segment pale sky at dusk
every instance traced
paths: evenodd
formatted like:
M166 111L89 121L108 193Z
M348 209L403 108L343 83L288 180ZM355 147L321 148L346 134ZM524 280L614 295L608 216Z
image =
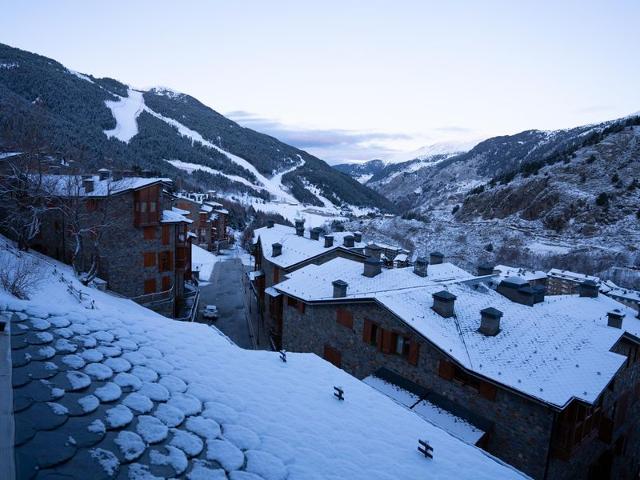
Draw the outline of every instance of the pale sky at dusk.
M7 1L0 0L0 42L54 58L72 69L98 76L110 76L139 88L161 85L185 92L244 125L268 133L332 162L384 157L396 150L412 150L430 143L481 138L533 128L548 129L563 128L620 117L640 110L640 1L547 1L527 2L327 1L317 2L293 1L205 1L163 2Z

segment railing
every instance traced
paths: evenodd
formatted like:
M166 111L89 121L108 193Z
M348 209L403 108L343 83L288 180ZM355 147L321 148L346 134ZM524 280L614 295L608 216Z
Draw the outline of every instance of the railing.
M176 318L176 320L194 322L196 318L199 304L200 291L196 290L192 305L188 315L182 317Z
M152 304L166 301L174 298L174 285L170 289L160 292L155 292L134 297L129 298L137 303L147 306Z

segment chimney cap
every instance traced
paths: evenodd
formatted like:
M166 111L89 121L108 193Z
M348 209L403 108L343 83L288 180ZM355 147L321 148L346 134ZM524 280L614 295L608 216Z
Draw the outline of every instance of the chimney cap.
M494 318L500 318L503 316L503 312L493 307L489 307L484 309L479 312L484 316L486 316Z
M493 270L495 267L495 265L491 263L485 262L478 264L478 268L487 269L487 270L489 269Z
M444 257L444 254L438 251L435 251L430 253L431 256L440 257Z
M453 294L448 291L444 290L437 292L432 295L435 299L446 301L452 301L456 300L457 297Z
M420 264L427 264L429 263L428 259L424 256L419 256L418 258L417 256L415 263Z
M278 242L274 243L273 242L272 247L282 247L282 244Z
M110 170L106 168L102 167L104 168L101 168L97 171L100 172L109 172Z
M347 282L344 281L339 279L332 282L332 285L335 286L340 286L345 287L343 286L348 286Z
M608 312L607 315L611 317L618 318L622 318L626 315L618 309L614 309L614 310Z

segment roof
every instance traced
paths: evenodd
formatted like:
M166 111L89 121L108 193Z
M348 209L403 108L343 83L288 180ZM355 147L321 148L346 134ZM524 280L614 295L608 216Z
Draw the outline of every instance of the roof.
M324 238L320 237L320 240L312 240L306 230L304 237L297 236L295 228L279 224L275 224L272 228L264 227L255 230L253 239L255 243L260 242L263 253L270 262L282 268L287 268L304 261L317 256L336 249L347 249L353 251L356 255L364 247L364 243L360 242L354 242L354 248L349 248L343 246L344 237L354 234L350 232L331 232L330 236L334 238L333 246L325 248ZM271 257L271 245L279 242L282 246L282 254L276 257Z
M494 271L497 271L501 279L509 277L515 277L520 278L526 281L541 280L547 278L547 274L543 271L536 270L532 270L504 265L497 265L493 267ZM485 265L486 268L490 265Z
M193 221L185 216L179 212L184 212L184 210L176 209L175 207L170 210L163 210L162 215L161 223L193 223Z
M80 285L68 267L55 262L38 266L44 279L29 301L18 300L0 291L0 307L4 319L12 318L11 329L16 433L15 458L19 478L42 476L78 478L128 478L171 477L208 478L246 478L270 480L339 478L360 479L422 478L524 479L521 474L477 448L469 446L315 355L288 353L284 364L276 352L241 350L215 329L204 324L171 321L127 300ZM67 292L67 285L56 280L61 273L85 296L82 304ZM434 449L434 459L426 459L417 452L418 439L427 440ZM343 387L345 401L334 398L334 385Z
M82 176L67 175L45 175L44 180L49 186L52 192L57 195L62 196L103 197L110 195L115 195L123 193L127 191L138 190L155 184L162 183L171 184L172 180L168 178L125 177L119 180L115 180L111 178L100 180L100 177L96 175L89 177L94 181L94 186L92 192L86 192L83 184L83 180Z
M554 277L561 278L578 282L582 282L586 280L590 280L595 282L599 284L601 281L599 277L594 276L590 276L585 274L565 270L555 269L549 269L548 276Z
M345 259L338 258L321 265L310 265L287 275L288 279L274 286L281 292L308 301L333 301L331 282L338 278L348 282L347 295L339 301L368 299L379 303L466 369L486 378L558 408L563 408L573 397L592 404L615 375L627 357L609 351L624 333L640 338L640 321L633 310L608 297L550 296L532 307L513 302L481 283L475 283L471 274L462 275L457 267L447 263L429 266L428 277L420 277L408 269L384 270L374 278L363 277L361 264ZM492 338L478 332L481 311L489 306L502 311L501 332ZM454 318L443 318L432 310L432 295L444 289L456 297ZM626 313L621 330L607 326L607 312L617 308Z

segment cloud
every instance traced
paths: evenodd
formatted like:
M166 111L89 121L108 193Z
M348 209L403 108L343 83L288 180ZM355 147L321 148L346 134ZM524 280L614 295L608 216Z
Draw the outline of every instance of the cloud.
M340 129L306 129L289 126L275 120L267 118L245 111L233 111L224 114L229 118L248 128L270 135L286 143L309 152L330 163L337 163L356 160L369 160L397 152L398 151L387 146L384 142L411 140L413 136L402 133L380 132L363 132Z
M448 133L462 134L466 134L473 133L474 129L469 128L460 126L441 126L443 127L439 127L433 128L434 131Z

